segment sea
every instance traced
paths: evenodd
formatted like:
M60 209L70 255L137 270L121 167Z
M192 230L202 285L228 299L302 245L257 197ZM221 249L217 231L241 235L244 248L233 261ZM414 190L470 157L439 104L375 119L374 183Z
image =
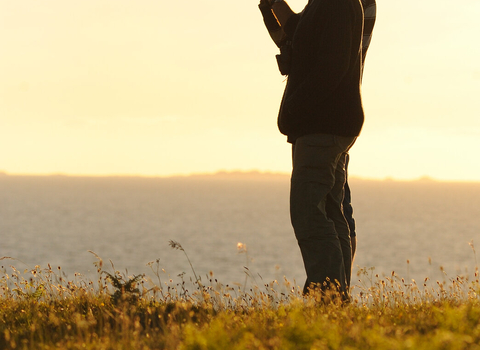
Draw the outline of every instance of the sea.
M259 284L286 279L300 286L304 284L305 274L300 253L289 219L289 176L284 174L246 173L218 173L218 174L163 178L141 177L12 176L0 175L0 255L3 274L9 272L12 266L19 270L53 267L72 280L75 275L95 279L99 259L103 260L103 270L110 272L119 271L128 276L142 274L153 277L158 266L162 278L172 279L213 278L224 284L243 284L246 279ZM353 283L363 283L367 275L391 276L392 272L406 280L439 280L473 275L480 250L480 183L449 183L426 179L415 181L371 180L352 178L350 183L357 228L358 246L355 258Z

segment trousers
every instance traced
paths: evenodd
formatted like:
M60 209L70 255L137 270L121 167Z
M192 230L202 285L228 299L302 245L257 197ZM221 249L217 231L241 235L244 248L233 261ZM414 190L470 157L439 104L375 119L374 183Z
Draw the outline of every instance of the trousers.
M327 134L312 134L297 138L292 148L293 168L291 179L290 202L290 212L292 225L300 248L307 276L304 291L305 295L311 287L319 287L323 290L334 288L348 296L352 267L352 254L349 228L343 212L342 204L344 197L344 186L346 179L345 164L348 151L355 142L356 137L346 137Z

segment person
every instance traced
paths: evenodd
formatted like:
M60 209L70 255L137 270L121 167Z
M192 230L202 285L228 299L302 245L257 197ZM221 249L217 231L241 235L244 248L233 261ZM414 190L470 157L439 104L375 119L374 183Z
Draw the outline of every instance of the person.
M293 166L291 181L290 208L292 225L301 251L307 275L304 292L308 293L313 287L324 291L330 288L339 292L347 300L351 277L352 249L349 228L343 212L344 186L346 179L345 165L348 151L355 141L361 130L364 118L360 92L360 84L363 67L362 52L363 8L358 0L309 0L303 11L296 15L284 0L261 0L259 6L272 39L280 48L281 54L277 56L280 70L288 79L281 105L278 120L279 129L292 144Z

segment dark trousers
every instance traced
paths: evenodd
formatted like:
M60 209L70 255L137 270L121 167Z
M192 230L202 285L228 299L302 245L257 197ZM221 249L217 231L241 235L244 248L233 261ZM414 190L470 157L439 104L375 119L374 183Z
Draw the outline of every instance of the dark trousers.
M319 286L323 289L330 289L333 283L338 290L348 295L352 266L352 255L349 228L343 213L342 204L344 197L344 185L346 180L345 165L347 153L355 141L356 137L346 137L324 134L313 134L298 138L293 147L293 168L291 180L290 206L291 220L301 252L307 275L304 292L308 293L308 287Z

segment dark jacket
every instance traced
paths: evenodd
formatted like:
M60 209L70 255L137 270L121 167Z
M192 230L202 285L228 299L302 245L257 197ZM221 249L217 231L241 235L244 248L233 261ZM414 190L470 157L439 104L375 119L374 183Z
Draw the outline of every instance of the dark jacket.
M359 0L310 0L302 13L295 15L286 23L284 30L292 41L292 58L291 67L279 114L278 125L281 132L288 136L288 141L293 143L297 137L309 134L322 133L343 136L358 136L363 125L364 117L360 89L362 66L362 53L361 46L363 23L362 7Z

